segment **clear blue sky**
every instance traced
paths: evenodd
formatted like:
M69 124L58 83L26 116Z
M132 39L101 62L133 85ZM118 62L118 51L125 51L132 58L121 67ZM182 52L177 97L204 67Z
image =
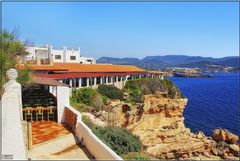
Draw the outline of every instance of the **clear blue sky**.
M90 2L86 3L81 2L69 3L65 2L59 3L48 2L44 3L16 3L5 2L2 7L3 11L2 23L4 29L11 30L17 27L19 30L21 40L28 40L37 44L51 44L57 47L67 46L76 48L80 47L83 55L91 56L98 58L103 56L122 57L134 57L141 58L152 55L168 55L179 54L194 55L218 57L239 55L239 19L239 8L238 3L208 2L195 3L191 2L169 3L158 2L148 3L144 2L140 3L121 2L117 3Z

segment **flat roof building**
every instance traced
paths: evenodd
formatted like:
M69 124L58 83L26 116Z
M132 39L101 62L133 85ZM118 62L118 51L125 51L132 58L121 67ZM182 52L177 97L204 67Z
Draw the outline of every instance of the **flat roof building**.
M58 48L54 48L51 46L45 45L47 46L27 46L26 48L26 52L28 53L25 57L25 61L36 61L36 63L40 64L50 64L51 62L70 63L90 64L95 64L96 62L97 61L93 58L87 57L82 56L80 52L80 48L76 49L70 49L66 47L65 47L62 49Z

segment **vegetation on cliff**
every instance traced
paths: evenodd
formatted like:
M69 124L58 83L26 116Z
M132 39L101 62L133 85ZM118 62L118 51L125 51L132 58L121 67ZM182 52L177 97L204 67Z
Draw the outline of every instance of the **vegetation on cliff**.
M103 95L111 99L118 99L123 100L123 97L124 95L122 91L113 85L99 85L98 88L98 92Z
M98 111L102 109L107 102L107 98L106 97L101 95L97 90L90 88L83 88L75 90L72 92L72 96L70 101L71 105L75 107L77 109L82 112L89 111Z
M156 159L143 152L129 152L131 153L121 155L121 157L125 160L152 160Z
M141 91L137 89L134 89L129 91L129 95L126 100L127 102L134 103L143 103L144 101L144 96Z
M117 127L103 127L97 126L90 122L87 117L82 117L83 122L91 129L93 133L107 145L114 151L119 155L124 154L126 154L130 152L140 152L142 147L142 145L138 137L134 136L131 132L126 129Z
M151 78L149 79L140 79L130 80L126 82L125 89L131 91L140 91L143 95L152 94L157 93L155 92L160 92L167 97L172 98L180 98L184 97L182 96L180 91L174 83L167 79Z

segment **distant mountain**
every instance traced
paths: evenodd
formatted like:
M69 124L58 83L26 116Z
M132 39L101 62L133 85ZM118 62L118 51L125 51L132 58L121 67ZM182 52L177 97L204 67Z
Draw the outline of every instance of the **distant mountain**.
M103 57L97 60L97 63L101 63L122 64L135 65L137 66L148 69L158 69L168 67L178 66L181 67L199 67L199 68L213 65L218 66L225 66L238 67L239 65L239 56L226 57L220 58L205 57L197 56L177 55L167 55L165 56L148 56L140 60L141 59L133 58L121 58Z
M140 59L136 58L118 58L106 57L102 57L98 59L97 62L97 63L101 63L106 64L106 63L111 64L133 64L135 65L140 62Z
M172 65L180 63L178 62L183 62L187 59L191 57L190 56L182 55L167 55L165 56L148 56L142 59L141 61L146 61L165 62L167 64Z
M234 58L230 58L226 60L220 61L219 63L225 66L238 67L239 67L240 57L236 57Z
M205 61L198 61L200 62L196 62L184 64L179 64L178 67L193 68L203 68L212 67L210 66L214 67L213 66L218 67L216 66L221 67L224 65L213 62Z

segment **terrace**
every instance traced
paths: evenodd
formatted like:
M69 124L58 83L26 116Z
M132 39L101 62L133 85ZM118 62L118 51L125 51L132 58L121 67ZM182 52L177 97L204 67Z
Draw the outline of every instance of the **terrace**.
M27 159L34 160L39 159L43 160L52 159L65 159L69 160L76 159L80 160L101 159L114 159L121 160L121 158L94 135L90 129L81 121L81 114L70 106L69 105L69 86L65 84L57 82L56 80L42 79L38 79L34 78L34 84L30 88L22 87L14 80L15 84L6 87L3 97L3 106L4 119L3 126L3 152L10 152L15 157L12 159ZM55 108L54 117L52 118L47 115L49 115L48 110L43 110L40 116L40 120L36 109L44 108L48 109L53 106ZM26 114L26 108L31 108L31 115ZM19 112L19 107L24 113ZM19 119L22 115L23 120ZM24 105L22 110L22 103ZM10 127L16 127L14 128L8 128ZM21 97L22 94L23 100Z

